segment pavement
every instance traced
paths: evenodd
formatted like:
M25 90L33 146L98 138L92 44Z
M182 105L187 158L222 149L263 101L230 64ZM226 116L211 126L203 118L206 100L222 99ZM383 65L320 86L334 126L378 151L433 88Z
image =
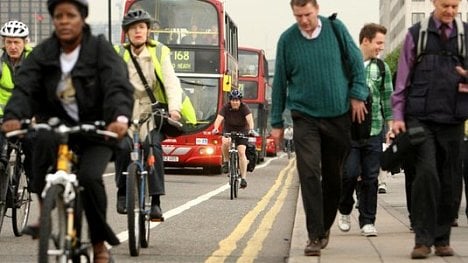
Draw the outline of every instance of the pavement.
M304 249L308 238L306 228L304 211L300 194L298 198L295 220L288 263L316 262L335 263L344 262L348 263L357 262L362 263L373 262L415 262L409 257L414 245L414 234L410 230L405 196L404 173L388 176L387 183L387 193L378 195L378 205L375 225L378 232L378 237L367 237L361 236L358 221L358 212L355 208L351 215L351 229L348 233L340 231L337 225L337 218L331 229L330 241L327 247L321 251L321 257L304 257ZM416 262L468 262L468 223L465 213L466 201L464 197L459 212L459 227L452 227L451 245L455 252L455 257L438 257L432 252L428 258Z

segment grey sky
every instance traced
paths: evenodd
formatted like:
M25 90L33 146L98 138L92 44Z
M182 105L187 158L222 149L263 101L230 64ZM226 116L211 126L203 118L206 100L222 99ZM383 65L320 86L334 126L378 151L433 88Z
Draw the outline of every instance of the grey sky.
M289 4L290 0L225 0L226 4L226 8L231 17L237 23L239 30L239 44L242 46L256 47L264 49L268 58L271 59L275 57L276 47L277 41L280 35L284 30L295 22L291 9ZM353 37L357 41L360 28L366 23L371 22L379 22L378 0L359 0L355 1L345 0L318 0L321 15L327 16L334 12L338 12L338 18L342 20L348 28ZM107 5L108 1L102 0L90 1L90 11L89 22L98 21L107 21ZM119 19L121 16L120 11L113 7L124 1L118 0L112 0L114 19Z

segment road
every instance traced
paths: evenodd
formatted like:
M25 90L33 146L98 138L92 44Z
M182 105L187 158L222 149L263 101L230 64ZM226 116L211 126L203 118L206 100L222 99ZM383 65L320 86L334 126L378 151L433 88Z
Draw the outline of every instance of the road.
M129 257L126 227L126 216L117 214L115 209L116 197L113 169L113 165L109 165L109 172L105 176L106 189L108 196L108 220L122 242L120 246L110 249L116 262L284 262L289 254L299 184L295 168L295 159L288 160L282 152L278 157L268 159L247 176L248 188L240 190L238 199L230 201L228 180L225 175L203 175L179 170L177 174L166 174L166 194L162 199L162 207L166 221L162 223L152 223L151 235L149 248L142 249L139 257ZM6 217L0 238L0 262L35 262L37 257L37 242L27 237L14 237L11 227L11 220ZM37 219L37 202L33 202L30 222Z

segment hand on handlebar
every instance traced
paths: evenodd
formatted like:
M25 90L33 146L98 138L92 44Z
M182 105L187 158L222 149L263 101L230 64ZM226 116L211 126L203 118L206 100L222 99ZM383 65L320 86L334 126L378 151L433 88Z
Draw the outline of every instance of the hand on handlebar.
M214 135L219 134L219 130L216 128L215 127L212 131L213 136Z
M17 130L21 129L21 123L19 120L13 119L11 119L4 122L3 123L1 127L2 132L6 133Z
M119 122L116 121L111 123L107 126L107 130L115 133L118 135L118 139L121 139L127 134L128 126L129 125Z
M260 136L259 135L255 130L251 129L251 131L250 129L248 135L254 137Z

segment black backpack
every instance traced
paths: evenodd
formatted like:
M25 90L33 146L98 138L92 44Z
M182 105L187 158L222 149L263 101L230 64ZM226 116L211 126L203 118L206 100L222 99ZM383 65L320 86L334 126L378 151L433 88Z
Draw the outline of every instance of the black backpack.
M254 171L257 161L257 154L256 147L254 144L248 143L246 149L246 156L249 161L248 165L247 166L247 171L250 172Z

